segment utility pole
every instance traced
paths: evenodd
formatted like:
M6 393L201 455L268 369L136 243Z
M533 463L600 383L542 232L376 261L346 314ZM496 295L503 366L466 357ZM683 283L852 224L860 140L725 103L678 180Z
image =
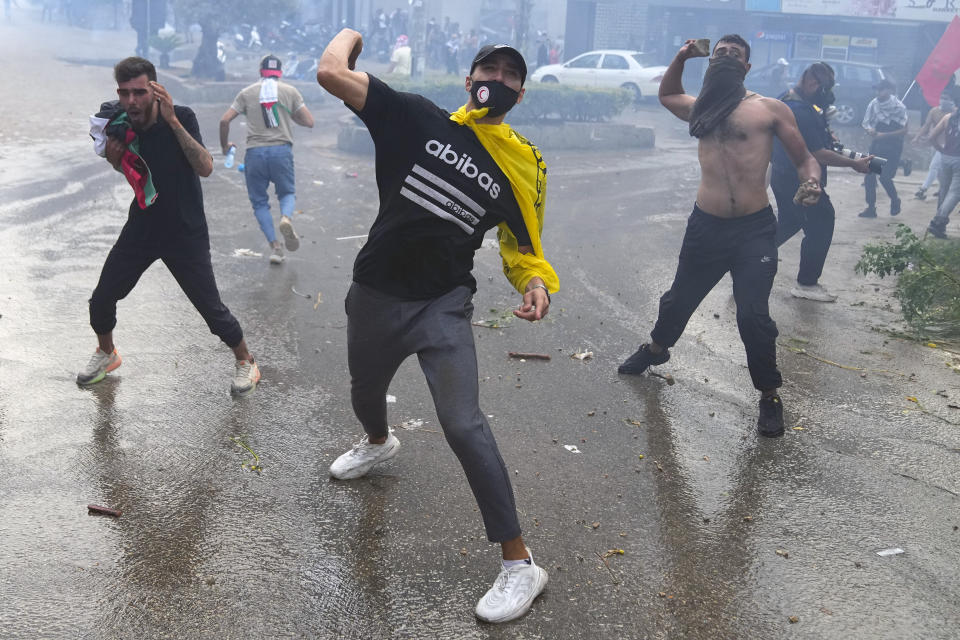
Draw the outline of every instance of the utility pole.
M514 37L514 46L520 53L526 57L527 40L530 29L530 19L534 0L516 0L515 32Z
M426 0L408 0L410 8L411 31L410 38L412 65L412 77L416 79L422 79L425 73L427 48L426 37L426 20L425 16L426 10Z

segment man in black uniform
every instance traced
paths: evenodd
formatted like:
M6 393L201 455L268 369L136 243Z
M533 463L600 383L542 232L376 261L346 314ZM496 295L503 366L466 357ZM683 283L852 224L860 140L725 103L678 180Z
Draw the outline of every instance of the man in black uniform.
M130 205L128 219L104 264L100 278L89 302L91 325L97 335L99 346L85 368L77 377L78 384L87 385L101 381L107 373L120 366L121 360L113 341L117 302L130 293L143 273L157 259L162 260L209 327L235 353L236 365L231 390L236 396L253 392L260 377L259 369L246 345L240 325L220 298L211 263L208 233L199 178L209 176L213 168L212 157L203 145L196 117L190 107L174 106L171 96L156 81L156 71L152 63L142 58L130 57L119 62L114 70L120 107L127 117L113 120L130 123L124 142L111 136L106 143L105 157L116 170L130 176L131 166L155 188L147 199L140 189Z
M524 297L516 316L532 322L545 316L559 281L539 248L547 171L538 150L503 122L506 112L522 99L526 68L522 55L507 45L484 46L474 59L464 86L471 96L466 105L452 115L419 95L397 92L375 77L352 69L362 49L361 34L346 28L331 41L318 64L317 81L363 119L376 145L376 173L381 208L354 266L353 281L346 300L348 319L348 353L353 408L367 435L331 465L330 474L337 479L355 479L396 454L400 443L387 427L385 393L402 360L415 352L428 383L447 442L459 458L482 514L488 539L502 544L503 566L497 581L476 606L476 616L490 622L503 622L522 616L546 585L547 573L535 564L522 538L509 476L479 403L476 353L470 321L476 283L471 273L474 255L487 230L497 225L505 275Z
M816 204L809 206L800 206L792 200L800 184L794 165L780 141L776 138L772 158L771 186L777 202L778 220L776 243L779 247L802 229L804 233L796 286L790 290L793 297L832 303L838 298L818 283L832 240L836 212L825 190ZM820 186L825 188L827 180L827 166L849 167L861 173L868 173L871 156L855 160L846 157L832 150L832 138L824 112L833 101L834 71L827 63L818 62L809 66L803 73L797 85L779 98L791 108L808 150L819 162L821 169Z

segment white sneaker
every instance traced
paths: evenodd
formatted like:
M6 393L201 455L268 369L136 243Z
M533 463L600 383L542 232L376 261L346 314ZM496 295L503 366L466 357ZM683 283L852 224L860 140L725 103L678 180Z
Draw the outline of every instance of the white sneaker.
M283 251L280 247L278 242L275 247L273 245L271 254L269 258L270 263L274 265L278 265L284 263L284 258Z
M292 220L286 216L281 216L279 224L279 229L284 238L284 242L286 249L292 252L297 250L301 244L292 224Z
M390 432L386 441L381 444L371 444L366 436L349 451L339 456L330 467L329 471L334 478L342 480L354 479L364 476L375 466L395 456L400 447L399 440Z
M533 602L543 591L548 581L548 573L534 563L532 553L527 549L530 554L530 564L522 564L513 566L508 569L502 569L493 586L478 602L475 613L478 618L487 622L496 623L506 622L523 616L530 608Z
M837 295L831 293L820 284L810 285L803 285L798 283L790 292L792 296L798 298L824 302L834 302L838 299Z
M255 361L240 360L236 362L235 374L231 386L231 394L238 396L244 396L253 392L261 377L258 365Z
M76 382L80 385L91 385L103 380L107 373L113 371L122 364L122 360L116 348L111 353L107 354L98 347L83 370L77 374Z

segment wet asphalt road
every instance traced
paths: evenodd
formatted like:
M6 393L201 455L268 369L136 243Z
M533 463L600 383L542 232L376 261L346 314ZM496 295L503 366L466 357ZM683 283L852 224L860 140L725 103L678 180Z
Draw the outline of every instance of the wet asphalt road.
M377 210L371 158L337 152L330 122L345 111L331 102L316 108L317 131L297 130L298 229L304 244L281 268L270 266L238 172L218 167L204 185L214 263L223 298L240 320L264 374L256 394L238 401L228 396L232 355L207 329L163 266L156 263L120 307L116 339L125 364L95 388L78 389L73 378L95 346L85 303L125 216L130 187L89 149L85 116L113 91L108 68L56 62L39 37L28 42L8 28L0 34L0 72L10 72L10 46L36 46L36 87L54 87L20 126L0 129L0 627L9 638L373 638L953 638L960 620L959 435L957 355L894 337L899 324L889 282L852 275L861 244L891 234L883 220L864 222L850 215L862 205L858 178L833 172L830 191L842 214L824 282L843 296L832 306L790 298L799 240L786 245L770 307L779 326L788 434L772 442L755 437L756 402L736 328L729 279L724 279L695 315L663 371L678 381L619 378L614 370L653 326L658 297L669 284L698 179L694 149L681 128L652 107L626 117L658 126L657 151L610 154L545 151L550 173L545 247L563 284L546 321L532 325L508 318L519 299L502 276L495 248L477 252L475 318L503 325L500 329L476 327L482 402L512 475L523 528L536 560L550 572L550 586L525 619L498 628L476 622L472 607L496 576L497 560L456 460L442 439L427 389L414 359L404 364L391 387L390 419L403 445L399 456L364 480L331 482L325 469L360 433L349 406L343 301L359 241L337 239L365 233ZM195 105L208 147L216 147L216 122L226 105ZM928 220L931 206L909 201L902 219L916 227ZM119 519L87 515L89 502L124 510ZM508 350L551 354L550 362L509 360ZM0 98L5 123L19 109L16 94ZM879 557L876 551L901 546L902 555ZM595 355L583 361L568 356L585 349Z

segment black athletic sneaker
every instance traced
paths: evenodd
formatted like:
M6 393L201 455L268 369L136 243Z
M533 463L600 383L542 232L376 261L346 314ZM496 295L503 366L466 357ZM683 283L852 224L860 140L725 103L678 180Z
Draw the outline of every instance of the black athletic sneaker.
M876 208L868 206L868 207L858 214L858 217L865 218L877 218Z
M777 394L769 397L762 397L759 402L759 415L757 425L758 432L761 436L773 438L782 436L784 433L783 410L781 399Z
M670 358L670 354L668 349L664 349L661 353L656 354L649 350L649 344L643 343L639 349L618 367L618 373L623 374L638 375L643 373L649 366L662 364L667 362Z
M897 216L901 211L901 201L899 198L891 202L890 207L890 216Z
M945 227L931 222L927 229L927 233L937 238L946 239L947 235L945 231Z

